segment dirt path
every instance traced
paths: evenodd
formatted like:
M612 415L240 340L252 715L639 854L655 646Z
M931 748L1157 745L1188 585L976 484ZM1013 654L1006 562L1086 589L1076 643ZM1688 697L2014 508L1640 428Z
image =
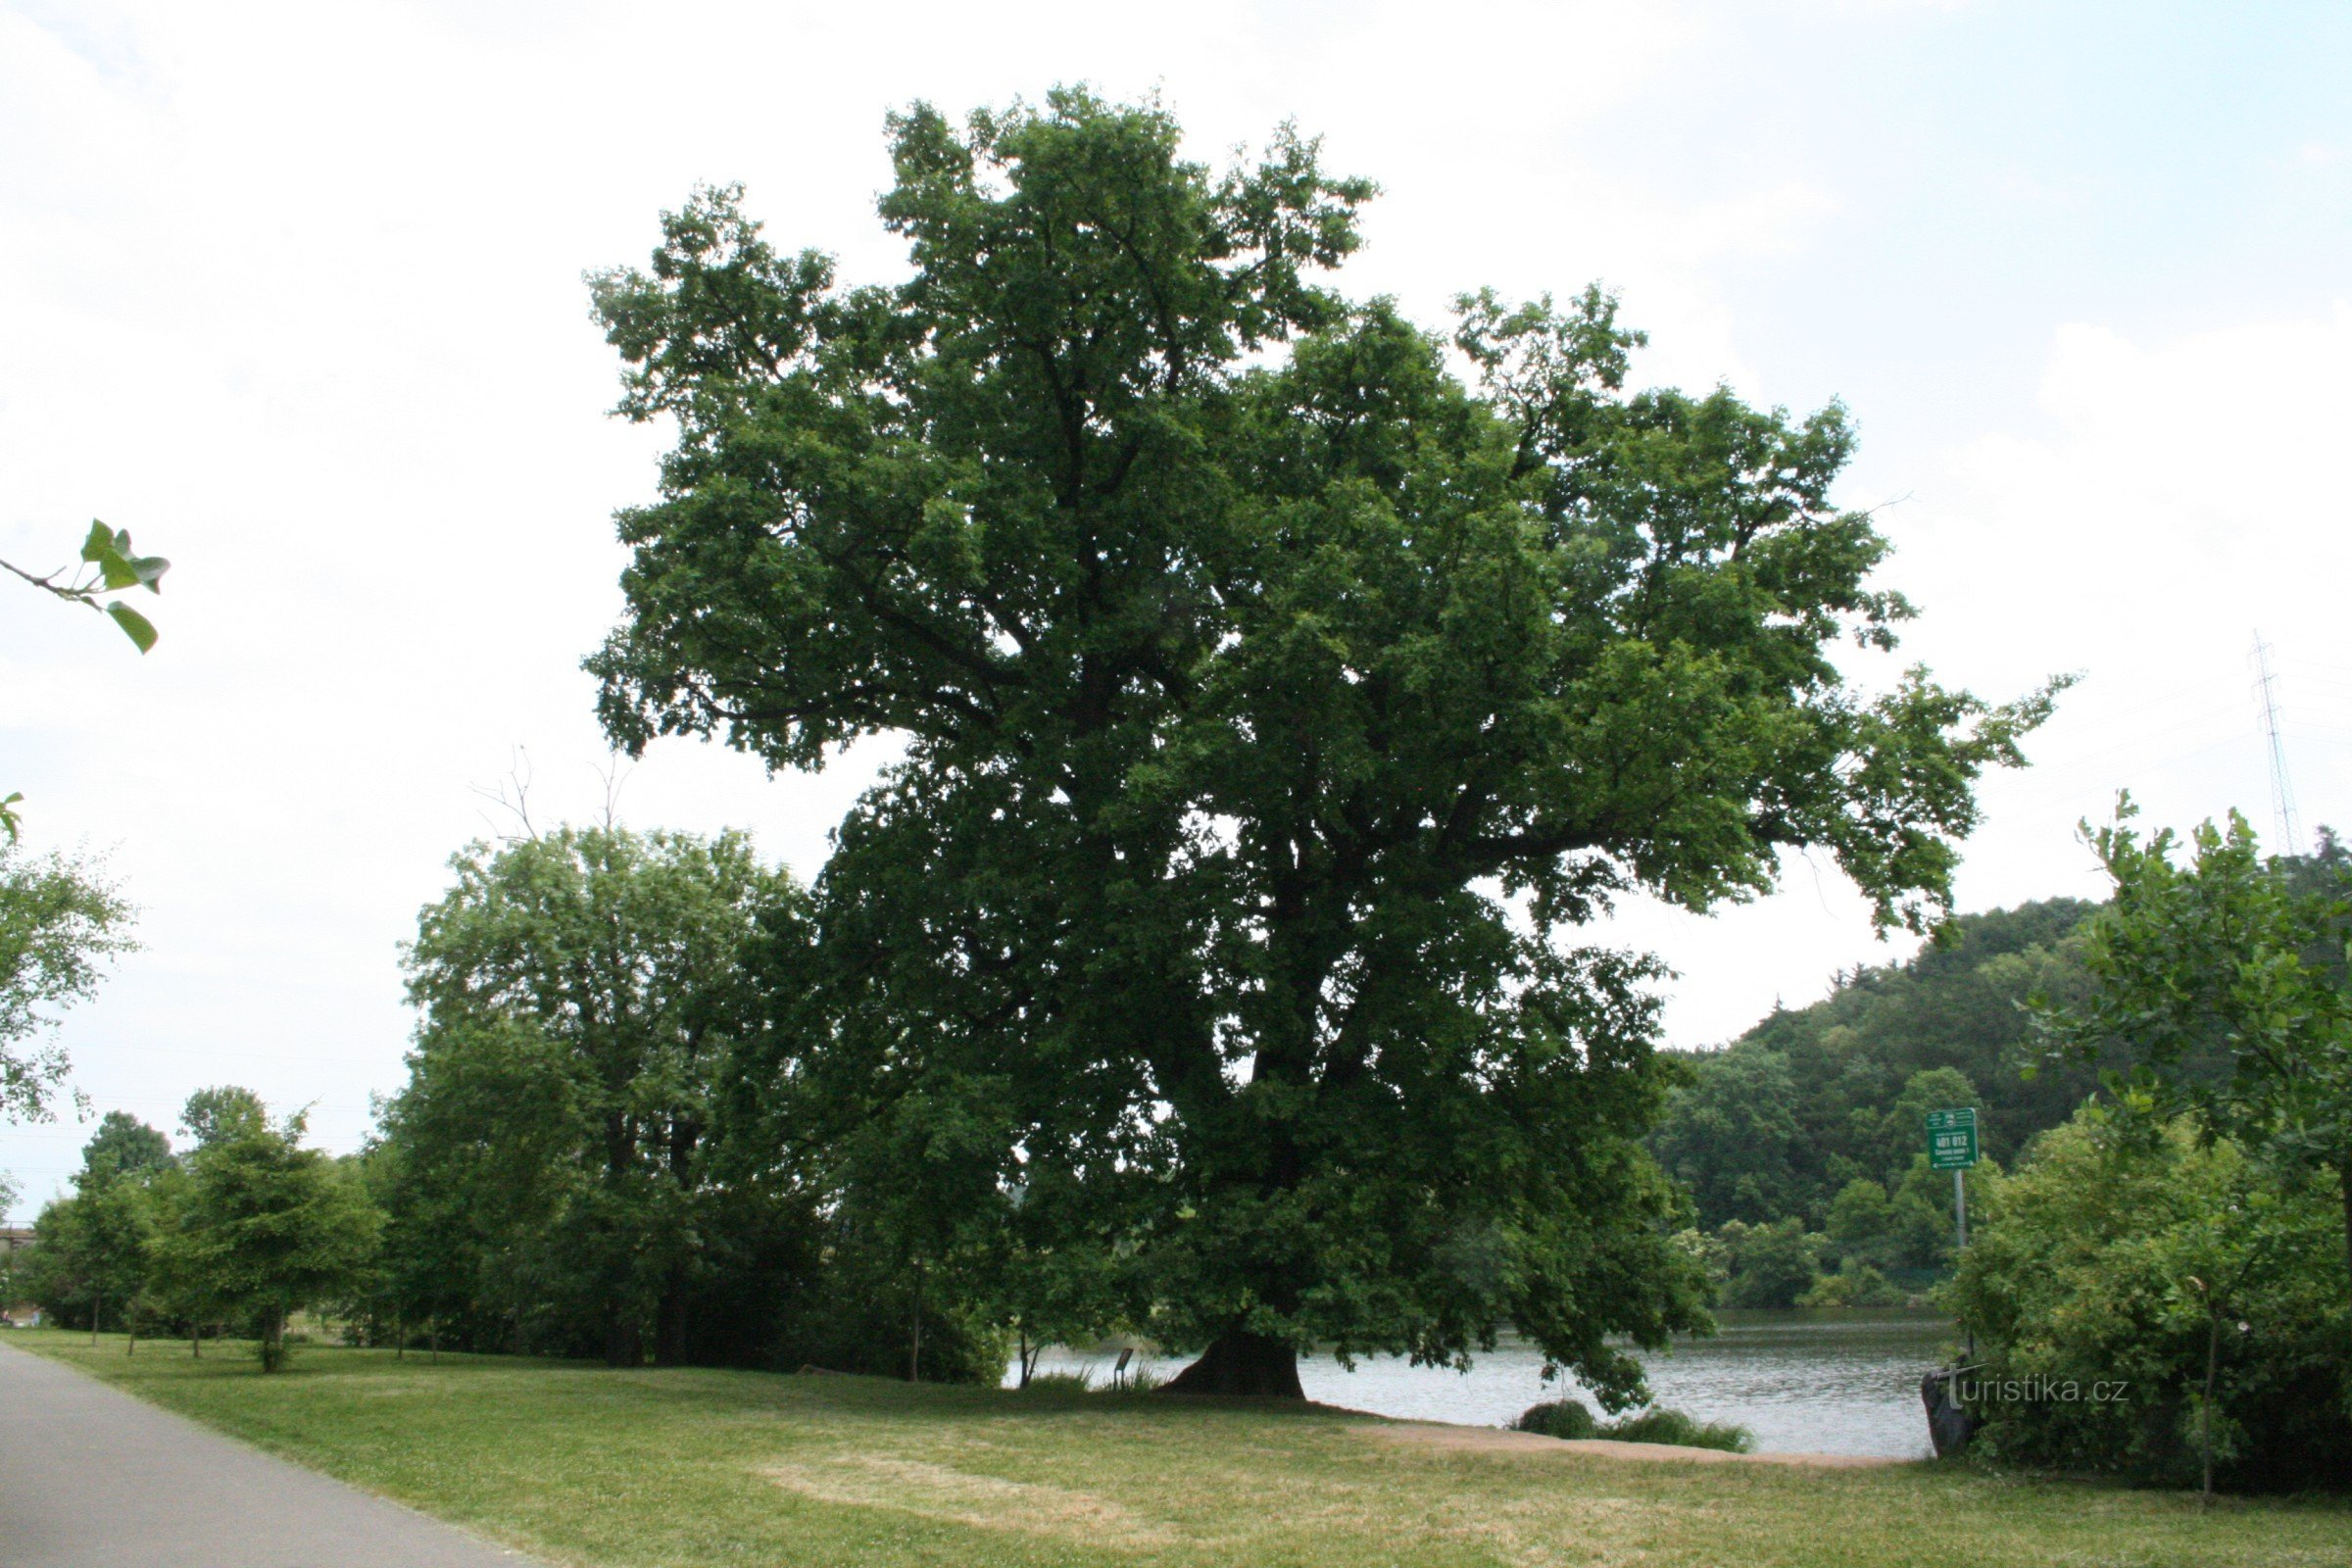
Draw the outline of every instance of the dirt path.
M1509 1453L1540 1457L1593 1455L1626 1460L1762 1464L1823 1469L1869 1469L1909 1462L1891 1458L1789 1452L1735 1453L1712 1448L1600 1439L1559 1440L1528 1432L1429 1423L1392 1422L1356 1428L1368 1440L1401 1446L1447 1451Z

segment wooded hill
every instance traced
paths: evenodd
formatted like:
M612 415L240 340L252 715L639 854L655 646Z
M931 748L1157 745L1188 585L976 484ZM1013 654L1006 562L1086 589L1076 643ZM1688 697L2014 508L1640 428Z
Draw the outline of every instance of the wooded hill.
M2064 1121L2096 1086L2095 1072L2084 1066L2044 1067L2031 1080L2023 1075L2029 1019L2023 1003L2038 987L2064 998L2082 984L2068 937L2096 906L2081 900L2057 899L1957 917L1944 936L1905 962L1840 974L1829 998L1800 1009L1778 1008L1725 1049L1679 1054L1693 1074L1652 1139L1659 1159L1690 1188L1706 1230L1733 1220L1764 1224L1794 1215L1819 1230L1841 1189L1861 1178L1896 1192L1922 1150L1921 1114L1940 1106L1975 1105L1984 1156L2007 1165L2031 1136Z
M2082 1000L2089 983L2080 958L2080 927L2100 906L2075 899L2055 899L1958 917L1908 961L1839 974L1823 1002L1775 1011L1724 1049L1674 1054L1690 1073L1649 1142L1660 1162L1690 1191L1702 1236L1698 1241L1730 1305L1844 1304L1901 1299L1951 1261L1953 1219L1949 1177L1927 1168L1922 1116L1933 1108L1975 1106L1986 1168L2012 1168L2036 1136L2061 1124L2101 1088L2098 1065L2049 1057L2034 1040L2028 999L2039 994L2060 1004ZM2315 852L2277 862L2291 883L2317 888L2340 885L2348 855L2333 831L2322 827ZM2217 1036L2211 1058L2181 1063L2188 1078L2227 1076L2227 1056ZM2332 950L2306 959L2341 971L2343 955Z

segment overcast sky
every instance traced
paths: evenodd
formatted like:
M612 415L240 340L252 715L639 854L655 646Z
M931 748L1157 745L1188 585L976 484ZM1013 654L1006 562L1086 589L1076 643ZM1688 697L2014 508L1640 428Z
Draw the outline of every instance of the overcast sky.
M659 435L613 422L614 364L587 317L582 270L639 260L693 182L741 180L774 241L837 252L849 279L895 275L904 260L874 220L886 111L923 97L955 112L1083 79L1117 97L1159 91L1207 160L1288 119L1324 137L1328 164L1384 185L1347 287L1393 294L1433 325L1461 288L1568 292L1600 278L1652 336L1642 377L1803 409L1843 397L1863 436L1842 499L1879 512L1900 551L1886 576L1924 608L1902 654L1993 698L2081 670L2026 775L1996 782L1959 884L1964 909L2098 888L2073 825L2130 786L2155 822L2187 823L2237 805L2275 832L2248 654L2257 629L2276 646L2286 746L2303 823L2352 822L2352 642L2344 628L2352 359L2352 9L2336 4L1548 4L831 5L460 0L408 4L0 3L0 556L38 568L61 563L94 514L175 562L146 660L98 617L0 588L0 793L24 792L28 844L101 852L141 910L143 947L63 1031L89 1102L172 1128L190 1089L237 1081L349 1150L401 1078L408 1033L395 951L520 751L542 821L602 808L601 746L579 662L617 613L612 512L649 494ZM1616 935L1660 949L1681 971L1666 1013L1674 1044L1728 1040L1775 1003L1816 1000L1842 966L1896 959L1828 861L1793 859L1778 897L1713 917L1628 910ZM865 768L774 779L715 747L666 742L627 776L621 813L638 827L742 827L807 877ZM28 1215L74 1165L87 1126L0 1128Z

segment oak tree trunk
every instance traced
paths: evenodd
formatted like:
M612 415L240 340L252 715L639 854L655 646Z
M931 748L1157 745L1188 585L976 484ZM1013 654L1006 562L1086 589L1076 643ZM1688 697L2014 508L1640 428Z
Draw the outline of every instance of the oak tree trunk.
M1295 1348L1288 1342L1235 1329L1211 1343L1198 1359L1161 1388L1162 1393L1274 1397L1303 1399Z

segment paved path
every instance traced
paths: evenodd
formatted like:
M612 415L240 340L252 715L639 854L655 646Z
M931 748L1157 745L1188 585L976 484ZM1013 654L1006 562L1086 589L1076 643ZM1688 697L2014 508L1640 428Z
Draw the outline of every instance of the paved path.
M0 1340L0 1564L8 1568L527 1568L531 1560L489 1544L450 1526L280 1460Z

